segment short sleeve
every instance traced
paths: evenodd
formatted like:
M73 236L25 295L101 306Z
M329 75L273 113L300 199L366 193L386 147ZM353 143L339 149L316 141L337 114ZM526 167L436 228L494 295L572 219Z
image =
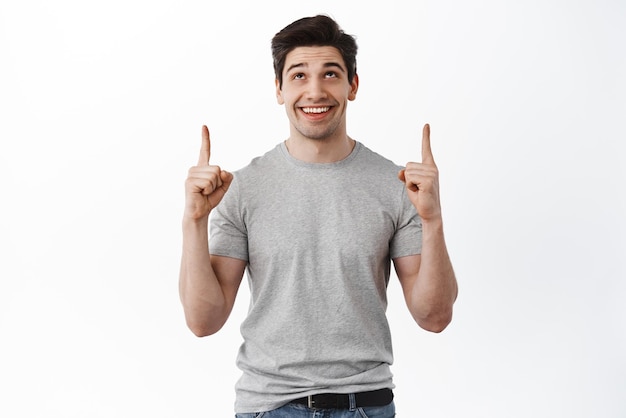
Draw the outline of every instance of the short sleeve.
M408 197L406 191L403 187L395 234L391 240L390 249L390 258L392 259L412 255L421 254L422 244L422 222L415 208Z
M247 230L243 218L241 207L239 184L236 175L223 199L211 213L210 218L209 251L212 255L226 256L248 261L248 243Z

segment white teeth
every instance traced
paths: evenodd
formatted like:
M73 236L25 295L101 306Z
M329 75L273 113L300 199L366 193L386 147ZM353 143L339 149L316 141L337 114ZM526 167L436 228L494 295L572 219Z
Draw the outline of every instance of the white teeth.
M322 113L326 112L331 108L329 107L305 107L307 108L302 108L303 112L308 113Z

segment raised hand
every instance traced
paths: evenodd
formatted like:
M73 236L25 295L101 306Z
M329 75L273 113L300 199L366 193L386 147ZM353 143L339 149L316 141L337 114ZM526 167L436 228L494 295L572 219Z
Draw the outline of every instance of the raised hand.
M441 210L439 192L439 185L438 170L434 160L430 144L430 126L426 123L423 128L422 143L422 163L412 162L407 163L405 168L399 172L398 178L405 183L408 195L411 201L415 207L422 220L427 221L441 217Z
M208 128L204 125L202 128L202 144L197 165L189 169L188 176L185 183L185 193L186 197L185 212L185 217L197 220L208 216L211 210L217 206L227 191L233 179L233 175L227 171L221 170L219 166L214 165L210 165L211 148L210 139Z

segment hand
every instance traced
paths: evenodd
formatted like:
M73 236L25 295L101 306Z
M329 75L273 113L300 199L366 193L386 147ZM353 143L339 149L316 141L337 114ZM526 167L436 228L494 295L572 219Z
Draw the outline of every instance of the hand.
M430 126L426 123L423 128L422 145L422 163L409 162L404 169L399 172L398 178L405 183L408 195L410 199L423 221L433 220L441 217L441 211L439 193L439 189L438 170L433 157L430 144Z
M227 171L221 170L219 166L209 164L211 152L210 151L210 136L207 126L202 126L202 143L197 166L191 167L188 174L185 185L186 204L185 205L185 216L197 220L208 216L211 210L217 206L227 191L233 179L233 175Z

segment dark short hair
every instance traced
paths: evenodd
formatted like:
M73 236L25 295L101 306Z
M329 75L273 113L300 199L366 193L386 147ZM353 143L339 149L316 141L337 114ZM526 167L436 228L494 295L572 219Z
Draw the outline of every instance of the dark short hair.
M283 79L282 75L287 54L297 47L306 46L331 46L338 49L347 67L348 80L351 84L356 72L356 61L357 45L354 37L345 33L333 19L324 15L302 18L293 22L284 28L272 38L271 47L275 74L281 88Z

